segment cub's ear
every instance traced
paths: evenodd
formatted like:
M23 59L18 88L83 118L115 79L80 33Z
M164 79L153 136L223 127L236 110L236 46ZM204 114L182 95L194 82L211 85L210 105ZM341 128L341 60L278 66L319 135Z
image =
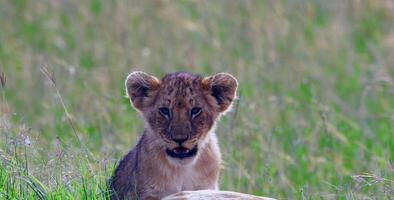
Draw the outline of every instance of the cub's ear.
M235 77L230 74L226 73L219 73L217 74L212 76L206 77L202 80L202 83L203 87L214 100L216 105L218 105L218 111L220 112L224 112L231 107L233 101L236 97L236 92L238 84L238 83Z
M160 81L157 78L146 73L141 71L137 71L129 74L125 82L125 85L128 97L136 109L141 110L142 110L146 107L150 106L156 94L157 90L160 85Z

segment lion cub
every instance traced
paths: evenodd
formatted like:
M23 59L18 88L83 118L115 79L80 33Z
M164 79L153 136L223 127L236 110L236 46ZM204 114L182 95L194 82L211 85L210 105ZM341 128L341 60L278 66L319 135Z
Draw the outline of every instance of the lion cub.
M237 81L231 74L221 73L205 78L198 75L182 72L167 74L160 80L153 76L138 71L130 74L127 78L125 83L127 94L135 108L139 111L145 121L145 129L136 146L121 160L110 181L111 199L159 199L177 192L187 190L218 189L218 182L221 157L216 136L214 132L216 122L219 116L229 109L236 95Z

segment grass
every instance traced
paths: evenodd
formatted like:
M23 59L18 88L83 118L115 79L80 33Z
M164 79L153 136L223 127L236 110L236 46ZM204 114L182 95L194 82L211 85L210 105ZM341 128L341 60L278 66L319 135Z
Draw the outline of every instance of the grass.
M340 1L209 1L105 1L15 0L0 2L0 73L3 73L0 105L0 199L105 199L108 194L106 183L116 163L135 143L143 128L143 122L124 96L123 83L128 71L142 70L158 76L179 70L208 75L224 70L233 74L239 79L239 98L232 112L222 119L216 130L225 162L220 184L221 189L274 197L281 199L392 199L394 195L394 52L394 19L391 1L356 0Z

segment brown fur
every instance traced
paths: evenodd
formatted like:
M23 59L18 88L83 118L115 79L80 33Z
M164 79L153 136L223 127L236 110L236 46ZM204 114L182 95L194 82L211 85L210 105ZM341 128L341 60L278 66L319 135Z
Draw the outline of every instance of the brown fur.
M182 72L168 74L160 80L143 72L132 72L126 80L126 87L127 93L133 105L142 115L146 121L145 130L138 143L120 162L110 182L110 187L112 191L111 199L159 199L174 193L185 190L217 189L221 156L215 135L213 131L217 118L223 113L230 108L236 93L237 81L233 76L225 73L220 73L213 76L204 78L198 75ZM186 154L191 157L182 158L171 156L167 151L176 152L177 147L186 148L190 153L193 148L198 151L194 154ZM201 108L201 112L193 116L193 109ZM171 112L167 115L160 110L165 107ZM177 139L185 139L183 143L175 142Z

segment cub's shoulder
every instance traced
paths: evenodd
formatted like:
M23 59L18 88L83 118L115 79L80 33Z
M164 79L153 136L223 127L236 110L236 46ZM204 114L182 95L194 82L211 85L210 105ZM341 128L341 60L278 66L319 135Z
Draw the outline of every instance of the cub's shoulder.
M131 189L134 188L134 181L133 181L135 174L138 162L137 159L137 152L136 148L134 148L120 161L109 183L110 189L112 190L111 193L111 199L122 199L129 194L130 194Z

